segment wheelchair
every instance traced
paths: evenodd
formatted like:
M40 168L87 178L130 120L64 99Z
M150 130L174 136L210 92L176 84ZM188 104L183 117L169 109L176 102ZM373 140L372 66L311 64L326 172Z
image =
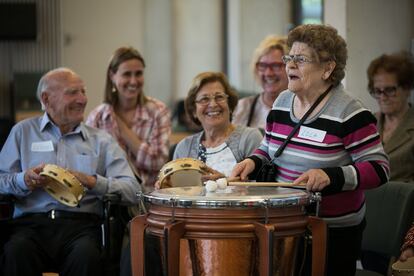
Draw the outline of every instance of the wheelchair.
M102 202L103 206L103 211L101 224L102 234L102 256L104 267L105 275L110 276L115 276L119 275L120 267L120 259L126 227L130 219L127 206L120 205L121 197L117 194L106 194L103 198ZM2 234L0 237L0 256L4 244L7 242L8 232L7 225L12 219L14 202L15 200L13 196L0 194L0 227ZM57 272L52 270L46 271L47 272Z

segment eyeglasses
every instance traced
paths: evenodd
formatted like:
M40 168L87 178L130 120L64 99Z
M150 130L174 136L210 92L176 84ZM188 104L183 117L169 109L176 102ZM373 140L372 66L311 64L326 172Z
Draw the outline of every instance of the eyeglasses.
M277 62L269 63L261 62L257 62L256 65L256 69L260 72L265 72L267 68L271 69L274 71L279 71L282 69L284 69L285 65L283 62Z
M218 93L214 95L205 95L200 97L200 98L195 100L196 103L202 105L207 105L213 100L217 103L222 103L226 101L228 97L228 95L224 93Z
M388 86L390 87L385 87L381 89L379 88L373 88L370 92L371 96L377 99L379 99L381 95L382 94L388 97L394 97L396 94L398 87L396 86Z
M305 64L306 63L310 63L314 62L313 60L303 55L285 55L283 56L282 57L283 63L286 64L292 61L296 64L299 65Z

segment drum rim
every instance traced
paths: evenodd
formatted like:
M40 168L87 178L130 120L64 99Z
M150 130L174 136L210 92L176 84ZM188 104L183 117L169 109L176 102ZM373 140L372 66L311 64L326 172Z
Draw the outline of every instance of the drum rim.
M185 207L209 208L224 207L262 207L266 206L271 207L279 207L302 206L307 205L313 202L310 193L305 191L286 188L278 188L281 189L287 189L296 191L295 195L285 195L277 197L264 195L262 196L255 195L247 196L243 199L234 197L225 197L221 198L217 197L213 199L206 199L205 195L199 195L193 196L166 194L161 196L161 194L144 194L144 201L153 204L166 206ZM176 189L174 188L166 188L169 189ZM193 187L199 187L198 185Z

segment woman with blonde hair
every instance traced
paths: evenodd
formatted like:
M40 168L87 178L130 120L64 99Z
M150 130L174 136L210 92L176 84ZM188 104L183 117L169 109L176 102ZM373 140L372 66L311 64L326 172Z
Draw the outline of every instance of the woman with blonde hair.
M282 56L288 53L286 38L273 35L269 35L261 42L254 52L251 64L251 68L253 72L256 81L261 86L262 92L257 95L244 98L240 100L234 112L233 123L241 125L264 129L265 127L267 116L273 104L277 97L283 90L287 89L288 81L285 69L285 65L282 60Z

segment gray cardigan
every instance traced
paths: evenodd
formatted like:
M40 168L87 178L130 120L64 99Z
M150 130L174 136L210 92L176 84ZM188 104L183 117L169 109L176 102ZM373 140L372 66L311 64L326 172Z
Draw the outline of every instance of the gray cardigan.
M258 129L242 126L236 126L236 129L232 132L230 136L226 142L234 155L237 162L241 161L245 158L252 154L253 151L258 148L263 137ZM179 142L174 152L173 159L189 157L197 159L198 157L198 152L200 141L204 131L200 132L185 138Z

